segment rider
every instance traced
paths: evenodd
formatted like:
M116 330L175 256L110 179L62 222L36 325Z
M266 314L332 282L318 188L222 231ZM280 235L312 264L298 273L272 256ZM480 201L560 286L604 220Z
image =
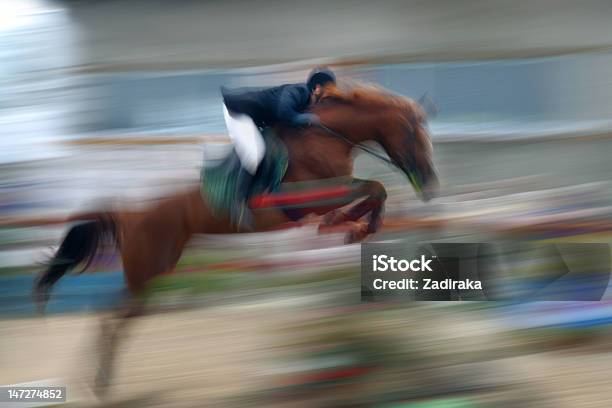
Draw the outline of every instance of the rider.
M321 125L319 118L316 114L304 112L321 98L324 86L330 83L335 83L336 79L333 71L325 67L318 67L311 71L306 83L287 84L269 88L257 89L251 88L232 90L221 87L224 104L224 116L227 129L241 164L241 167L236 185L236 202L230 210L231 221L239 230L246 231L252 230L253 225L252 215L248 207L248 195L252 180L265 153L265 146L261 132L264 128L280 124L297 127Z

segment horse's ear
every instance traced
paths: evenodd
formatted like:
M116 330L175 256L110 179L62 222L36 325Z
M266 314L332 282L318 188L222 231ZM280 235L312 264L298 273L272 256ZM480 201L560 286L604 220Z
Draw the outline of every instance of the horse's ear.
M428 92L426 92L419 98L418 103L421 108L426 114L428 119L433 119L439 114L439 109L437 105L431 97L430 97Z

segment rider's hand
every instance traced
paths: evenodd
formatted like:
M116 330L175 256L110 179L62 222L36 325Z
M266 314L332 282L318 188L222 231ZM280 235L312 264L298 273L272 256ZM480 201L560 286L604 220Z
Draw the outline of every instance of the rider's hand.
M321 124L319 117L315 114L309 113L302 113L295 118L292 122L294 126L299 127L320 126Z
M316 115L315 114L311 114L311 116L309 119L309 126L320 126L321 124L320 118Z

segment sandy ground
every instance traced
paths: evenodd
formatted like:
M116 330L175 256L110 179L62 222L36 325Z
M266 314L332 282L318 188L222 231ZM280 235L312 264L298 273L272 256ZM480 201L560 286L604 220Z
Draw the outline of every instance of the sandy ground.
M236 305L160 313L140 318L132 328L131 334L122 347L117 370L108 400L98 403L88 387L92 377L95 357L94 346L100 319L98 315L71 315L34 319L3 320L0 324L0 385L47 379L68 387L70 406L135 407L152 407L243 406L234 398L271 386L269 373L274 360L282 350L279 346L279 328L298 320L296 304L258 305ZM531 385L543 402L529 406L579 407L609 407L612 403L612 352L598 350L568 350L526 355L504 359L503 364L513 370L515 377Z
M267 359L273 355L275 348L271 331L292 319L285 313L264 312L248 306L234 305L230 308L215 308L153 314L139 318L130 329L130 335L122 345L116 374L111 392L110 406L123 402L130 406L190 406L196 401L212 401L256 389L260 384ZM93 404L95 400L89 389L95 363L96 340L99 332L101 315L71 315L0 321L0 384L12 384L54 378L58 384L68 387L69 400L78 401L77 406Z

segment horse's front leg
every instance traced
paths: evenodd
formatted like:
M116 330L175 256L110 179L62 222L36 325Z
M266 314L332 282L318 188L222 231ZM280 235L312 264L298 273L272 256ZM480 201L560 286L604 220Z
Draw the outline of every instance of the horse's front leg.
M354 179L350 187L355 190L355 194L366 197L345 211L339 210L334 210L324 216L321 227L329 227L339 225L346 222L354 222L367 215L367 223L362 227L352 230L347 237L347 242L357 242L362 240L370 234L377 232L382 223L382 217L384 210L384 204L387 197L387 194L383 184L374 180L370 180Z

